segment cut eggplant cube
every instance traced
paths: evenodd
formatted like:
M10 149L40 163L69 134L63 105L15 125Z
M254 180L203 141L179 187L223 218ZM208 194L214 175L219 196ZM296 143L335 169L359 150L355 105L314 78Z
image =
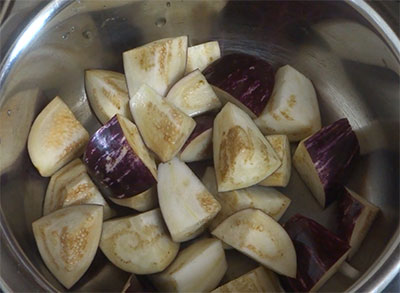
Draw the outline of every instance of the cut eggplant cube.
M150 277L153 283L160 292L208 292L214 289L218 284L227 270L227 265L223 248L221 242L217 239L202 239L192 244L180 252L172 264L163 272Z
M214 236L270 269L280 274L291 277L296 277L296 254L293 244L286 231L271 217L260 210L248 208L237 212L226 219L211 232Z
M247 187L258 183L274 172L280 167L281 163L277 155L273 149L248 115L233 104L227 103L215 118L213 130L213 154L218 186L218 191L223 192Z
M158 203L157 192L156 186L154 186L149 189L141 193L131 197L119 199L110 197L109 199L113 202L118 205L123 206L142 212L148 211L157 207Z
M147 147L156 154L161 161L164 162L171 160L180 150L188 138L195 127L196 123L193 119L182 112L169 103L147 85L143 85L131 99L130 104L131 113Z
M30 158L33 164L42 176L49 177L66 164L81 155L89 139L89 134L77 119L65 103L59 97L55 97L41 112L35 120L31 128L28 139L28 150Z
M158 171L159 178L157 186L159 203L163 216L174 241L181 242L192 239L199 235L204 229L206 224L220 211L221 207L219 203L190 169L187 165L176 158L168 162L160 164Z
M339 268L346 258L351 247L344 241L324 227L313 220L300 215L295 215L283 225L292 240L296 250L297 258L297 274L296 278L281 277L281 283L285 290L291 292L302 292L317 291Z
M96 253L98 246L102 229L103 215L103 207L98 205L80 205L76 206L72 206L58 210L33 222L32 226L35 239L41 256L47 267L63 286L69 289L82 277L92 262Z
M211 64L204 70L204 74L209 83L226 92L239 101L252 112L258 117L263 111L271 95L274 84L274 70L270 64L264 60L257 57L241 53L235 53L224 56Z
M181 79L171 88L166 97L166 100L184 113L189 116L195 116L217 109L221 108L221 103L211 87L203 75L199 70L195 70Z
M231 215L238 211L248 208L255 208L261 210L278 221L284 213L290 204L291 200L280 192L273 188L257 186L252 186L247 188L226 192L218 192L217 187L214 168L208 166L202 178L202 182L206 187L215 197L221 205L221 210L217 215L210 223L209 228L212 230L216 228L221 222Z
M80 159L76 159L63 167L51 176L49 183L47 187L43 208L43 215L45 216L54 211L61 208L63 203L63 198L60 196L64 194L64 190L66 185L87 172L85 166Z
M317 98L312 82L302 74L289 65L286 65L278 69L275 78L275 83L272 95L267 105L262 113L255 121L257 125L264 134L283 134L287 135L290 141L298 141L303 139L318 131L321 127L321 120Z
M291 173L291 155L290 144L288 139L286 135L267 135L266 138L278 156L282 163L280 167L273 173L265 179L257 184L264 186L286 187L290 179Z
M256 261L248 257L239 251L234 249L225 250L225 254L228 268L225 274L220 283L221 284L225 284L233 280L238 278L243 275L258 267L260 265Z
M261 266L223 285L210 292L240 292L244 293L253 292L283 292L282 288L280 287L278 278L273 272Z
M293 157L293 164L302 179L311 191L322 207L325 207L335 200L339 194L343 193L343 186L346 182L351 164L359 154L360 147L357 138L350 125L347 119L343 118L323 128L316 133L300 142Z
M221 57L221 52L220 47L218 41L209 42L189 47L188 52L186 68L186 73L192 72L197 69L202 71L209 65Z
M85 73L85 87L87 96L91 106L101 123L106 124L115 114L119 114L131 120L132 119L129 107L129 98L128 91L124 74L106 70L87 70Z
M194 118L196 126L182 148L179 156L182 161L187 162L192 162L210 159L212 159L212 129L213 125L214 117L206 115L200 116Z
M148 189L156 183L157 177L157 172L155 163L145 146L135 125L125 117L118 114L102 127L92 136L84 154L84 161L91 176L103 189L109 197L122 198L131 197Z
M379 208L349 189L345 188L343 195L338 199L338 235L344 240L348 242L351 247L348 257L350 259L357 251L368 232L379 211Z
M132 98L143 84L147 84L155 90L160 96L165 96L172 85L182 78L185 72L187 56L187 49L188 39L186 35L174 38L168 38L155 41L134 49L127 51L123 53L123 64L130 96Z
M178 252L179 248L179 243L173 242L168 232L159 209L155 209L138 215L115 219L104 222L100 245L101 250L112 263L121 269L125 271L137 274L150 274L163 271L174 259Z

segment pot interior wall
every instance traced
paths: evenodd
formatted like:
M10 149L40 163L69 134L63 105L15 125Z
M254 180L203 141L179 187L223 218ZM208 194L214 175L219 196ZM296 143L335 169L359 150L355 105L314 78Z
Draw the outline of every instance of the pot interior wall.
M341 117L347 117L357 132L362 147L362 154L347 185L380 207L382 211L362 247L350 264L364 273L378 259L397 228L399 220L398 150L399 132L399 88L398 61L375 31L346 3L333 2L231 1L82 1L73 2L64 9L30 40L26 40L25 46L19 54L0 91L1 210L9 229L28 258L43 276L58 290L64 290L45 267L40 257L32 234L31 223L41 216L43 199L49 179L40 176L31 163L26 150L26 141L30 126L37 114L56 94L64 100L91 134L100 126L89 106L84 89L84 69L99 68L122 71L122 51L161 38L189 34L191 45L211 40L220 40L223 52L240 51L261 56L277 67L289 63L310 78L317 89L323 123L327 124ZM310 217L329 227L334 228L336 204L322 210L294 171L289 186L282 191L292 199L292 204L283 220L298 212ZM120 291L128 275L107 262L100 251L88 272L72 289L79 291ZM355 282L337 273L321 291L344 291Z

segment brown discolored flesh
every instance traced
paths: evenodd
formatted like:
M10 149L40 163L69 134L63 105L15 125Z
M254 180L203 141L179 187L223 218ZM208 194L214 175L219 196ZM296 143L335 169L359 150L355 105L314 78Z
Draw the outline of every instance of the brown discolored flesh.
M107 124L102 127L92 136L84 154L84 161L91 176L107 193L109 197L122 198L131 197L148 189L156 183L156 169L154 161L150 156L142 141L136 126L132 122L119 115L115 115Z
M203 72L209 83L225 91L237 99L253 112L257 117L261 114L265 107L271 95L274 84L274 70L268 62L257 57L241 53L234 53L222 57L207 67Z
M296 279L281 276L281 283L286 291L305 292L317 290L323 284L320 280L327 281L326 274L330 276L339 268L339 263L344 261L349 251L350 247L347 242L341 239L324 227L313 220L298 214L288 220L283 226L292 240L296 250L297 260L297 274Z

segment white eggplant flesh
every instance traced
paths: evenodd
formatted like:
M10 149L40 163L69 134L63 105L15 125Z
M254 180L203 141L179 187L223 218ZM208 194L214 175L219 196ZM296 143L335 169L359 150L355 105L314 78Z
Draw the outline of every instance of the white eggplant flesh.
M131 114L129 108L129 98L128 91L124 74L106 70L96 70L94 69L85 71L85 86L86 92L89 102L97 117L102 124L106 124L115 114L119 114L131 120L132 120Z
M203 239L198 241L181 251L175 260L166 270L159 274L151 276L151 280L158 290L162 292L208 292L216 288L225 273L227 269L227 265L224 251L221 242L217 239Z
M247 188L225 192L217 192L217 188L214 168L208 166L202 178L202 182L215 197L221 205L221 210L217 215L210 223L209 228L212 230L216 228L222 221L238 211L249 208L255 208L260 210L272 217L277 221L280 219L290 205L291 200L279 191L273 188L257 186L252 186Z
M156 186L154 186L149 189L141 193L131 197L119 199L110 197L109 199L113 202L118 205L123 206L142 212L148 211L157 207L158 203L157 192Z
M286 135L267 135L266 138L278 156L282 163L280 167L273 173L265 179L257 184L265 186L286 187L289 182L291 174L291 156L290 143Z
M163 271L173 260L177 254L179 249L179 244L172 241L166 228L159 209L155 209L138 215L115 219L104 222L100 245L101 250L112 263L121 269L125 271L137 274L150 274Z
M45 216L54 211L63 207L63 197L65 186L69 183L80 177L81 175L86 173L86 168L80 159L76 159L63 167L51 176L46 192L43 209L43 215Z
M349 242L351 247L348 256L350 260L358 250L377 216L380 209L376 206L350 189L346 188L344 192L343 197L339 199L338 204L339 215L338 234L341 238Z
M174 38L169 38L158 40L125 52L123 54L123 64L130 96L132 98L143 84L147 84L155 90L160 96L165 96L172 85L182 78L185 72L187 56L188 39L187 35Z
M297 262L296 257L296 253L292 241L282 226L271 217L259 210L255 209L246 209L235 213L226 219L212 231L212 235L225 242L246 255L252 258L263 265L279 274L287 276L292 278L296 277Z
M103 219L105 220L111 218L114 214L107 202L105 200L100 192L86 172L85 173L71 181L66 184L62 195L60 195L62 198L62 207L66 207L72 205L91 204L95 204L103 206Z
M197 69L202 71L209 65L221 57L221 52L220 47L218 41L212 41L189 47L188 50L186 69L186 73L192 72L192 71Z
M212 128L206 130L202 133L189 142L182 150L179 157L183 162L193 162L205 160L212 159Z
M220 204L191 170L187 165L176 158L168 162L160 164L158 170L158 182L157 186L159 203L165 221L171 234L173 240L177 242L183 242L194 238L200 234L204 229L206 224L217 215L221 208Z
M213 136L213 154L218 186L218 191L223 192L248 187L258 183L277 170L280 166L281 162L272 147L268 142L248 115L236 106L228 102L214 119Z
M212 88L203 75L199 70L195 70L181 79L171 88L166 97L166 100L187 115L192 117L217 109L221 108L221 103Z
M79 205L77 206L72 206L58 210L33 222L32 226L35 239L41 256L47 267L63 286L69 289L79 280L86 271L92 262L96 253L98 247L102 229L103 215L103 207L98 205Z
M284 292L282 288L280 287L278 278L273 272L261 266L241 276L240 277L225 284L212 291L213 292L241 292L245 293L250 292Z
M52 175L59 169L72 160L80 156L89 140L89 134L77 119L68 107L59 97L55 97L41 112L34 121L28 139L28 150L32 163L43 177L48 177Z
M143 85L130 100L130 107L132 115L147 147L155 153L159 158L163 162L169 161L178 153L193 130L196 124L194 120L170 104L158 94L153 89L147 85Z
M265 109L255 121L257 125L264 134L283 134L287 135L290 141L298 141L303 139L318 131L321 127L321 121L319 108L315 90L310 80L291 66L285 65L276 71L274 89Z

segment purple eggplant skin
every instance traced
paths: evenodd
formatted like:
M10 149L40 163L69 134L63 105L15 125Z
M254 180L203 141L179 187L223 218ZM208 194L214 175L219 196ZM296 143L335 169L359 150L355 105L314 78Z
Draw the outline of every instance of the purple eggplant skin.
M324 188L326 200L325 201L325 207L333 202L338 196L344 192L344 187L350 171L350 167L359 154L360 148L358 140L347 119L343 118L323 128L304 141L304 144L313 162L322 184Z
M91 137L84 154L83 160L87 167L88 172L94 181L101 186L103 191L106 191L107 196L118 198L124 198L131 197L148 189L156 183L156 180L150 171L135 153L129 144L126 138L116 115L115 115Z
M295 247L297 258L297 274L296 279L282 276L280 277L283 288L288 292L309 292L312 288L323 276L325 272L329 270L350 248L349 244L334 234L324 227L313 220L298 214L296 214L283 225Z
M222 57L211 64L205 69L203 73L209 83L225 91L237 99L253 112L257 117L261 114L265 107L272 93L275 80L273 67L266 61L257 57L242 53L233 53Z
M338 201L338 215L337 213L338 227L337 232L338 236L349 243L350 242L355 225L358 218L361 214L364 207L364 205L353 197L351 195L345 188L342 194Z
M213 122L215 117L210 115L201 115L203 116L197 116L192 118L196 121L196 125L194 129L189 137L181 149L183 151L190 142L205 131L213 127Z

